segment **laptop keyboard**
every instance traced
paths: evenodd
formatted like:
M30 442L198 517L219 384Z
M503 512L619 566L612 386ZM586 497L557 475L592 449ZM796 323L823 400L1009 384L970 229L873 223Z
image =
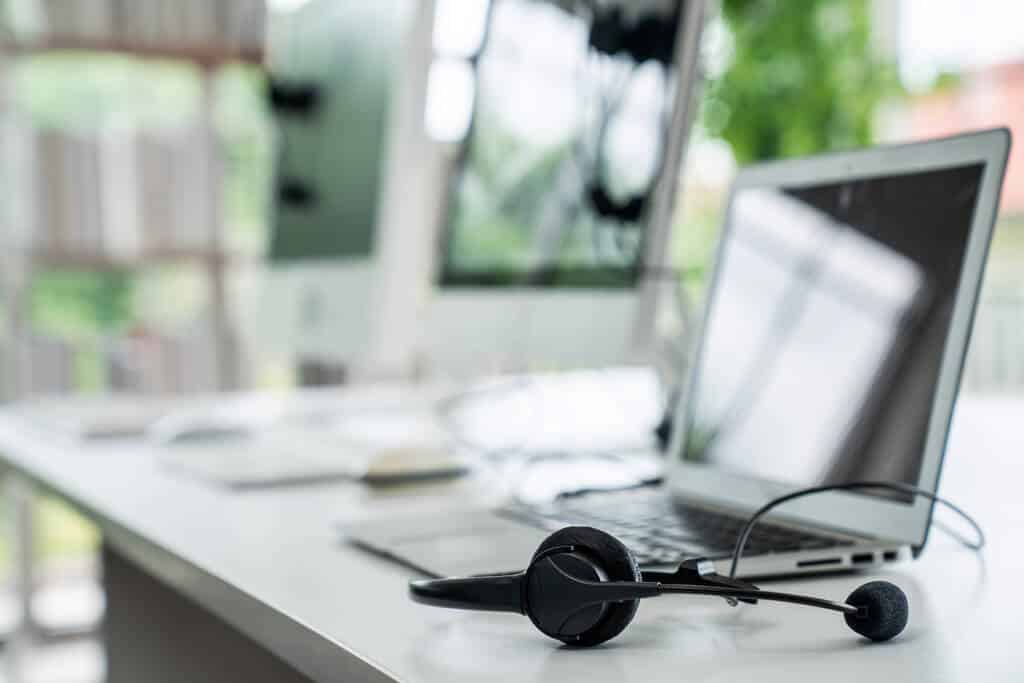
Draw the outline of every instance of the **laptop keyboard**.
M641 565L675 564L692 557L722 558L731 556L745 519L705 508L673 501L664 491L644 489L618 493L596 493L569 498L544 506L513 505L502 509L500 514L541 529L552 531L566 526L581 525L599 528L619 538L630 548ZM853 544L847 540L785 527L762 521L755 526L744 552L744 557L762 554L818 549Z

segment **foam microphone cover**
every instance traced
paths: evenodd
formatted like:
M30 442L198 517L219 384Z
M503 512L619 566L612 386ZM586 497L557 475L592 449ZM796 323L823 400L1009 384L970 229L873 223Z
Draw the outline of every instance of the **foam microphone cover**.
M873 641L886 641L900 634L904 629L908 621L909 613L908 601L906 595L898 586L886 581L874 581L865 584L853 591L846 600L847 604L866 610L866 615L846 615L845 619L850 628L859 634Z

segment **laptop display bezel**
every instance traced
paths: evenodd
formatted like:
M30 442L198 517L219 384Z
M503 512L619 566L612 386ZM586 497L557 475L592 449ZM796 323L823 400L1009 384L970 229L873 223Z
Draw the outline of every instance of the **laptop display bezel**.
M735 196L741 190L759 187L791 187L928 171L981 163L984 169L945 345L927 431L923 459L917 485L934 490L937 486L990 243L998 210L1000 193L1010 146L1010 133L1005 127L941 139L757 164L740 170L732 186L725 215L729 217ZM919 497L913 504L853 493L826 493L793 502L778 514L803 524L833 528L868 537L904 542L919 547L925 543L933 504ZM696 366L693 362L675 411L675 430L669 452L671 457L669 484L673 495L748 510L797 487L729 472L714 466L684 462L681 456L686 437L687 408L696 388ZM714 305L724 244L729 237L730 225L727 217L719 239L711 283L700 326L704 328ZM701 334L693 358L700 359L704 340Z

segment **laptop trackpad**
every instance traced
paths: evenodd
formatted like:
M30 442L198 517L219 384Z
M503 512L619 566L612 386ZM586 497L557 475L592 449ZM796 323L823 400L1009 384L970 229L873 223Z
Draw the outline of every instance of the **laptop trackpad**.
M454 523L450 517L447 525L420 525L418 529L430 529L430 533L419 534L410 532L415 523L406 527L405 533L395 535L388 544L388 553L428 573L439 576L454 576L512 571L525 568L536 549L547 535L542 531L500 518L487 511L470 522ZM371 544L379 547L380 542Z

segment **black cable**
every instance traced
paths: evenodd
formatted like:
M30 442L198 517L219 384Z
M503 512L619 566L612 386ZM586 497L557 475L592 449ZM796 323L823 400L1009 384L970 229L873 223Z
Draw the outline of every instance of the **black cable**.
M530 376L523 376L480 386L459 390L437 401L434 406L434 411L444 424L448 432L455 440L458 445L488 460L497 460L526 453L527 449L528 436L524 435L516 444L495 446L482 443L469 435L461 426L457 415L462 406L480 398L489 398L498 395L513 395L520 391L530 389L534 381Z
M728 587L706 586L692 586L680 584L660 584L658 589L662 594L712 595L734 600L762 600L796 604L830 610L853 616L862 615L862 610L858 607L817 597L756 589L747 589Z
M964 545L974 551L980 551L986 543L984 532L978 523L967 513L955 504L928 490L907 483L878 481L857 481L838 484L817 486L803 489L773 499L758 509L749 517L738 538L731 560L729 578L735 578L738 563L756 522L769 511L786 502L814 494L831 491L870 489L883 489L923 497L947 507L968 523L978 536L975 542L958 535L954 536Z

